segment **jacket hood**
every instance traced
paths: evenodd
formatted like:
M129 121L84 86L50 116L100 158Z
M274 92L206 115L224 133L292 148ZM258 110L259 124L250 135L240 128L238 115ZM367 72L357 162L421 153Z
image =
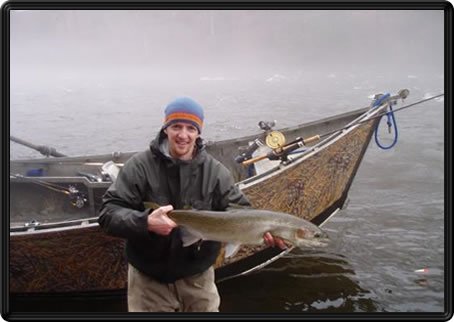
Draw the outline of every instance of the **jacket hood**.
M206 145L200 137L196 139L196 154L194 158L187 161L183 160L179 160L172 158L169 154L167 146L166 141L168 141L167 134L165 134L163 129L161 129L153 140L151 141L149 146L152 153L157 156L163 159L168 161L188 163L195 162L198 164L203 162L206 157Z

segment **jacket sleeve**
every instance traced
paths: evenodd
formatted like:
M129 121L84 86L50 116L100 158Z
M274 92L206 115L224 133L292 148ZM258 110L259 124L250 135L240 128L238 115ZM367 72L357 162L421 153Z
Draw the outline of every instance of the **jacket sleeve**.
M217 180L216 189L214 194L215 198L214 202L216 210L227 210L229 207L229 205L233 205L243 207L250 207L251 205L249 201L242 191L235 184L233 176L227 168L223 165L219 163L219 167Z
M99 217L98 222L102 229L108 234L113 236L135 240L139 240L149 239L150 235L147 229L147 221L149 209L145 210L142 201L142 193L146 184L146 177L144 172L136 158L132 158L128 160L120 171L117 179L108 189L104 195Z

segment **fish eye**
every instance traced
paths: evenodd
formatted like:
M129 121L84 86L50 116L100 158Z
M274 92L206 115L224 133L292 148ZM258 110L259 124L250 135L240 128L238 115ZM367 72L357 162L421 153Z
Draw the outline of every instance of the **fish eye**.
M317 238L321 237L321 234L318 232L317 231L314 235L315 238Z

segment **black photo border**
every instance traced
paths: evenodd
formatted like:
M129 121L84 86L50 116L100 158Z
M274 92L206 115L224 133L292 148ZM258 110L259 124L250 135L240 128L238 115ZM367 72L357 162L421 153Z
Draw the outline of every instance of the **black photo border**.
M1 115L1 140L2 156L0 160L1 168L1 243L2 257L1 274L2 278L1 315L6 320L80 320L84 319L105 320L147 320L160 319L215 320L243 319L254 320L360 320L366 319L375 320L387 319L406 320L437 320L446 321L452 319L452 221L451 205L452 187L452 152L451 148L452 140L452 25L453 5L446 1L352 1L348 2L318 1L288 1L284 2L270 1L231 1L227 2L219 1L117 1L28 1L13 0L3 3L1 10L1 100L2 104ZM392 312L333 314L283 313L270 314L250 313L196 313L192 314L174 313L142 313L144 314L121 312L117 313L79 312L49 312L23 313L11 311L9 293L9 182L8 178L10 145L9 140L9 116L10 108L9 85L10 73L9 66L10 10L32 10L36 9L77 9L100 9L104 10L145 9L210 9L214 10L231 9L245 10L249 9L272 10L282 9L319 10L443 10L445 22L444 28L445 60L444 80L445 90L444 105L445 117L444 121L445 137L445 184L444 188L445 198L444 202L445 220L444 232L445 274L444 313L416 313Z

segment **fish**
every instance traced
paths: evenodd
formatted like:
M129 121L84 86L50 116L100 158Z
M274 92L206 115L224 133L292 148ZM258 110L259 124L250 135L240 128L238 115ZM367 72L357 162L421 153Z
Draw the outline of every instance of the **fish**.
M216 241L225 243L225 257L231 257L236 253L241 245L264 245L263 235L269 231L274 237L278 237L298 248L315 247L323 247L328 245L329 241L329 236L316 225L306 220L287 213L255 208L233 208L225 211L197 210L193 209L178 209L172 210L167 213L168 217L174 221L180 228L182 242L184 248L202 240ZM151 208L156 209L156 204L149 202L144 202L145 208Z

